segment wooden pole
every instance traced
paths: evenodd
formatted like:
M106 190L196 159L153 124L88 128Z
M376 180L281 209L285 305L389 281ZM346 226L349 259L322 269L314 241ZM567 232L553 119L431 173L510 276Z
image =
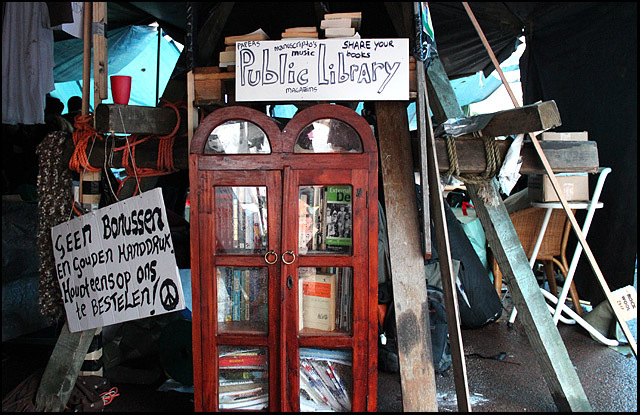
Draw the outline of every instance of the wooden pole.
M420 240L414 176L413 170L408 121L405 102L397 101L377 101L375 105L377 118L380 156L388 234L394 302L396 316L398 355L399 360L403 410L410 412L438 412L432 349L423 253L420 247Z
M611 292L581 229L571 209L544 153L536 137L532 134L528 134L539 156L552 185L577 237L585 252L592 268L619 323L634 355L637 359L637 344ZM463 5L481 39L497 70L500 75L501 79L511 98L515 107L520 107L506 80L498 62L491 48L468 3L463 2Z
M92 43L91 34L92 8L92 2L84 2L83 5L83 74L82 97L82 115L86 115L89 113L90 103L90 99L91 59L91 47Z
M460 314L457 299L456 278L453 272L453 266L442 192L434 137L430 114L430 109L423 62L416 58L416 66L418 97L417 106L419 117L421 123L420 140L422 164L421 169L421 181L423 189L427 188L428 193L423 193L423 202L430 201L431 211L433 216L436 242L446 311L455 387L459 412L471 412L471 408L463 344L462 340ZM418 31L422 24L420 17L421 11L419 2L414 2L414 17ZM429 203L423 203L423 208L428 207ZM430 223L424 224L429 227Z

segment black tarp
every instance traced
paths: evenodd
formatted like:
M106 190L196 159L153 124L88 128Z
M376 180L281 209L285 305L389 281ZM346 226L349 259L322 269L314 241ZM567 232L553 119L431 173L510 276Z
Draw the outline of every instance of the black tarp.
M555 100L563 123L556 131L588 131L590 140L597 142L600 166L612 168L600 198L605 207L596 211L587 239L590 248L611 290L633 284L637 244L637 3L561 3L565 7L536 15L535 23L527 30L526 41L527 47L520 64L525 105L541 100ZM575 281L580 297L589 299L596 305L606 298L584 253L576 272ZM575 248L576 238L572 235L567 253L569 262ZM576 216L579 223L584 223L585 211L577 211ZM596 176L590 175L590 186L593 193Z

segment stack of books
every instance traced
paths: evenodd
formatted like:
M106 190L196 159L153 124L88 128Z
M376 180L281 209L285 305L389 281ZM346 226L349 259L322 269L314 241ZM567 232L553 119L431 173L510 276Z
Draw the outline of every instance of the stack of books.
M225 36L225 50L220 52L219 57L219 66L222 68L227 68L228 71L233 71L235 67L236 42L270 40L269 36L261 29L258 29L250 33L243 35Z
M282 40L297 39L318 39L318 33L316 27L312 26L310 27L296 27L288 28L281 34Z
M220 352L219 363L219 403L220 409L242 409L247 410L251 409L258 410L267 408L269 399L268 392L268 366L266 350L259 348L245 348L223 347Z
M337 13L325 14L324 18L321 22L320 28L324 31L325 38L353 37L360 28L361 22L361 12L349 12L345 13Z

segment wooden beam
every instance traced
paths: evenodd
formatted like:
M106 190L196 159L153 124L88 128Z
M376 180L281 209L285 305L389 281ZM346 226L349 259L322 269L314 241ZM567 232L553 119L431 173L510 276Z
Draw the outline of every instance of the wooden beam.
M505 279L513 302L518 311L519 316L537 359L548 387L559 411L581 411L590 412L591 408L558 330L554 323L519 239L500 196L495 180L486 185L466 185L479 218L483 226L489 244Z
M428 175L429 151L427 147L433 143L433 132L431 120L424 115L429 113L427 102L426 82L423 62L418 60L416 63L418 96L416 103L416 112L418 120L418 133L420 164L418 171L420 172L420 181L422 192L422 239L425 259L430 259L432 255L431 248L431 220L429 198L430 200L430 185ZM417 13L420 13L419 6L414 2L414 7L418 8Z
M100 104L97 108L95 114L96 131L102 134L110 133L133 134L152 134L161 136L167 135L173 131L177 122L177 116L175 111L170 108L162 108L142 106L111 104ZM182 127L183 134L187 130Z
M397 330L397 337L403 405L404 411L437 411L435 376L431 346L431 338L423 255L421 251L414 177L411 167L412 159L406 110L406 103L397 101L378 101L376 105L381 164L386 215L388 223L388 235Z
M108 73L107 42L107 2L93 2L93 22L92 26L93 40L93 59L94 65L93 69L94 87L94 111L101 101L108 98L108 90L107 77Z
M599 164L597 146L596 142L590 141L577 142L561 141L540 141L541 146L555 172L559 173L580 172L597 172ZM456 145L461 173L479 173L484 171L486 167L486 160L484 146L481 139L460 140ZM521 151L523 162L520 170L520 174L544 174L545 170L531 142L525 142ZM149 140L137 146L135 162L138 167L156 168L157 162L158 140ZM184 170L188 168L186 140L177 139L174 144L174 165L177 169ZM436 149L440 174L449 171L449 162L444 140L436 139ZM105 145L95 145L90 152L90 146L86 149L91 166L100 166L104 164ZM502 158L507 152L512 139L496 141ZM113 167L121 168L122 151L115 151L111 157ZM68 140L65 144L65 160L69 160L74 149L72 140ZM411 139L412 154L419 154L418 137ZM420 171L420 159L416 157L411 161L414 171ZM107 154L111 154L112 140L107 140ZM97 114L98 121L103 125L107 123L102 116ZM121 147L125 142L121 139L117 139L115 147ZM171 110L165 109L160 114L176 114ZM133 121L124 122L131 128L136 128ZM162 109L146 107L145 111L150 110L154 112ZM167 122L167 126L158 132L165 131L171 122ZM101 127L100 131L106 132L107 127ZM98 111L102 111L104 104L99 106ZM118 123L114 119L111 123ZM127 132L139 132L135 130Z
M597 173L599 166L598 150L596 141L539 141L542 150L555 172L559 173L582 172ZM480 173L486 170L486 159L484 145L480 138L472 139L456 139L456 147L461 173ZM545 174L545 169L532 143L525 140L521 150L522 163L519 174ZM440 173L446 173L450 167L446 144L443 139L436 139L436 148ZM504 140L496 140L497 146L502 160L503 160L513 140L509 138ZM419 150L419 141L417 137L412 137L412 149L416 155ZM414 162L414 171L419 171L421 161L417 158Z
M76 382L81 367L95 333L96 329L80 331L75 333L71 333L66 322L65 322L43 375L36 395L35 412L63 412Z

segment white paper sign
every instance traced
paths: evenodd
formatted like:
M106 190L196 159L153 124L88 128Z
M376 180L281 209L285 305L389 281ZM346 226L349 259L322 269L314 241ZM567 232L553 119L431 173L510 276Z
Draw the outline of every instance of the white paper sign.
M60 286L70 332L75 332L185 309L185 302L161 190L155 189L143 194L89 213L54 227L51 231L57 278Z
M637 294L635 288L632 286L627 286L616 290L612 292L617 308L621 311L623 319L627 321L637 318Z
M275 41L248 41L236 43L236 101L290 101L321 100L352 101L409 100L409 43L407 38L385 39L350 39L302 39Z

